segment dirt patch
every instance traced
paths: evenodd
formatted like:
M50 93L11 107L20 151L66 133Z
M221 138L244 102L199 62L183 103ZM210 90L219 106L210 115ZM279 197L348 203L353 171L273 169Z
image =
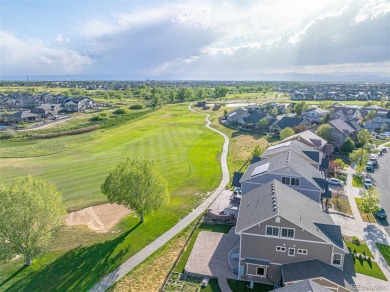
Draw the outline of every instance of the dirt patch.
M113 227L125 216L131 212L128 208L115 204L103 204L99 205L90 207L77 211L73 212L67 214L65 221L66 225L68 226L83 225L87 225L89 229L102 232L110 230Z

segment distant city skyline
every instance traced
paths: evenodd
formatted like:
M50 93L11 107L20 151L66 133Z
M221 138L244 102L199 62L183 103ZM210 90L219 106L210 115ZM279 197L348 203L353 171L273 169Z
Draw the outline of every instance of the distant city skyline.
M192 80L370 80L390 81L390 1L358 1L335 0L319 1L305 0L289 1L283 0L245 1L133 1L51 0L41 1L0 0L0 80L15 79L26 80L28 74L31 80L46 79L55 80L57 76L65 79Z

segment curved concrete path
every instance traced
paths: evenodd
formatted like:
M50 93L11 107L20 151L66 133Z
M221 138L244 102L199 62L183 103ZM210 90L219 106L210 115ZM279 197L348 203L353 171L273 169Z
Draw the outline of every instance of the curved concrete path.
M215 129L210 126L211 122L209 119L209 115L206 115L206 127L216 132L224 137L223 151L221 157L222 174L223 174L220 184L216 190L204 201L195 209L178 223L154 241L137 253L131 257L124 263L97 283L93 288L88 291L92 292L104 291L110 287L129 272L160 248L186 227L207 209L215 199L226 187L229 181L229 173L227 163L227 158L229 139L225 134ZM188 109L195 112L190 105Z

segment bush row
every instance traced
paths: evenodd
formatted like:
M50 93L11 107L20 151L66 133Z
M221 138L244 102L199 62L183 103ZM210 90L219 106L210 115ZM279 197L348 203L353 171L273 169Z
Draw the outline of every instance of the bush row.
M87 127L78 129L60 132L55 133L39 134L34 135L31 137L35 139L42 138L50 138L68 135L80 134L93 131L99 129L100 127L99 125L95 125L93 126Z

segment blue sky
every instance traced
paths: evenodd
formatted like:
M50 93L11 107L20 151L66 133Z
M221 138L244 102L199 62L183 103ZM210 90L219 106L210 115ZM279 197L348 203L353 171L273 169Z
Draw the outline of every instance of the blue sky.
M119 1L69 0L65 1L49 0L45 1L35 0L0 0L0 75L47 75L114 74L123 78L146 79L260 79L268 74L293 72L307 74L348 73L390 75L390 1L338 0L315 1L311 0L212 1Z

